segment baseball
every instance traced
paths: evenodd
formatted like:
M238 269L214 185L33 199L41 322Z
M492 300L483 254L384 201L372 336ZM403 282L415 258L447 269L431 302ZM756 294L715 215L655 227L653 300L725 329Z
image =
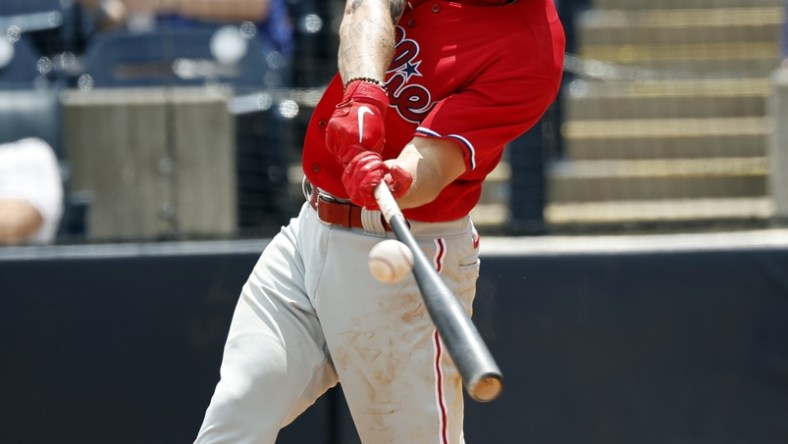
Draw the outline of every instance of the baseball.
M368 257L368 264L371 274L378 280L385 283L394 283L403 279L412 269L414 261L412 253L406 245L394 239L387 239L378 243L372 248Z

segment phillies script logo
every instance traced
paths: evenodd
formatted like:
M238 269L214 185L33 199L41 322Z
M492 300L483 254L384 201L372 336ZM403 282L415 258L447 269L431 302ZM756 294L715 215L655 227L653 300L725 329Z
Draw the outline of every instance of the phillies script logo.
M417 42L406 37L404 28L397 26L396 31L396 38L397 42L392 62L387 72L388 79L386 85L391 94L392 101L391 106L396 108L401 117L412 123L420 123L433 106L430 93L425 87L419 84L409 83L412 77L423 77L418 68L422 61L417 59L419 52L419 47Z

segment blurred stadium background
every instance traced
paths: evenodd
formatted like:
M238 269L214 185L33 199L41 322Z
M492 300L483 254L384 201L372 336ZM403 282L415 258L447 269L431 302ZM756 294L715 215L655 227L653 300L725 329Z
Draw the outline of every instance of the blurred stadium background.
M98 31L95 17L73 0L4 0L0 25L4 30L0 91L4 97L3 118L0 141L36 134L51 142L60 155L67 189L67 211L59 238L60 243L268 236L300 206L300 144L312 107L335 69L336 33L342 5L337 1L288 0L286 12L293 26L292 52L287 54L255 35L256 27L250 22L194 27L160 25L146 32L127 26ZM613 1L567 0L558 4L567 29L568 45L565 82L561 97L536 128L511 144L504 162L487 183L483 201L473 215L482 232L492 234L651 232L769 227L786 217L785 204L777 185L785 174L779 152L768 154L781 133L784 105L769 106L785 88L777 73L785 52L783 0Z
M487 181L482 201L472 216L487 241L476 315L480 328L513 377L500 404L469 407L468 442L613 443L788 443L788 330L788 62L788 30L785 0L556 0L568 37L564 84L559 98L536 127L512 143L502 164ZM189 442L215 382L223 335L239 287L264 243L301 205L299 150L312 107L335 70L336 34L343 4L337 0L282 0L283 12L293 31L290 46L260 38L262 28L251 22L188 26L176 21L139 20L108 29L77 0L0 0L0 143L37 135L53 145L61 165L66 208L54 247L0 247L0 352L8 361L0 396L18 407L6 429L11 442ZM356 443L348 415L340 406L341 393L331 392L282 442Z

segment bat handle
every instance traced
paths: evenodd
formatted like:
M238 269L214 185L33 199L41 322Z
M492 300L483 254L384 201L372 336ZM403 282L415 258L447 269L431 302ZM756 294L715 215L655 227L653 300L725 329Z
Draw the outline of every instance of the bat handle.
M393 217L397 216L404 217L390 190L385 182L381 182L374 190L374 196L386 222L390 224Z

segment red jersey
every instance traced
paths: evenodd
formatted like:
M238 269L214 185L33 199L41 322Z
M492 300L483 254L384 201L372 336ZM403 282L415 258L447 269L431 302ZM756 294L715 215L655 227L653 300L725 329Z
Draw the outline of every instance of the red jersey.
M386 83L391 103L386 116L386 139L383 154L384 159L395 158L414 136L452 140L464 147L466 172L444 189L432 203L402 211L408 219L431 222L453 220L467 215L479 201L483 181L500 161L506 145L536 124L558 93L563 69L564 35L552 0L526 0L498 6L489 6L497 0L470 0L475 5L437 0L410 1L396 28L396 47L394 56L386 75ZM305 174L312 184L340 198L348 197L341 182L342 168L325 147L325 126L344 92L338 74L330 83L315 109L306 132L302 161Z

